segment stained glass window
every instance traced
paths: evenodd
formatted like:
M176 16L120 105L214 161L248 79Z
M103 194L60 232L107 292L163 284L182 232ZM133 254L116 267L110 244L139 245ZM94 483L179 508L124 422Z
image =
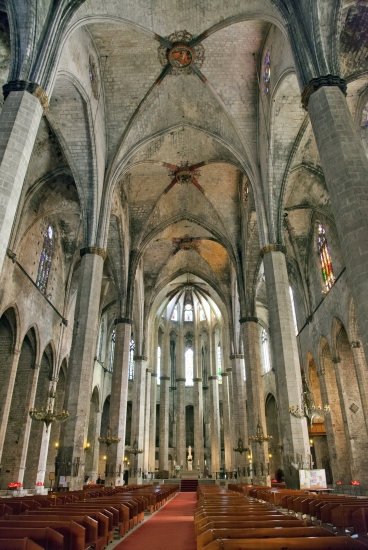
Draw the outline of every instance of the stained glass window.
M291 300L293 316L294 323L294 327L296 336L298 335L298 329L296 316L295 305L294 301L293 292L291 287L289 287L290 296Z
M206 315L204 311L203 307L200 307L200 321L205 321L206 319Z
M110 348L109 361L109 365L108 370L111 372L113 372L114 357L115 345L115 341L116 337L115 333L115 329L114 328L111 335Z
M188 302L185 306L184 311L184 321L191 322L189 321L193 321L193 306L190 304Z
M128 379L130 380L134 380L134 361L135 343L133 339L132 339L130 343L129 361L128 370Z
M46 293L46 288L51 266L53 251L53 230L51 226L48 226L44 235L43 246L41 251L36 283L40 290L44 293Z
M178 319L178 305L175 305L175 306L172 313L171 318L172 321L177 321Z
M193 352L192 348L188 348L185 353L185 369L186 385L189 386L193 386Z
M268 49L267 51L264 58L263 69L263 75L264 91L267 95L269 93L269 89L271 74L271 61L270 52Z
M217 372L219 377L219 383L222 383L222 355L220 342L217 347Z
M157 351L157 362L156 366L157 378L157 384L160 385L160 376L161 358L161 348L162 347L158 346Z
M268 373L271 369L270 360L269 348L268 337L267 331L263 328L262 330L261 337L262 349L263 365L264 373Z
M320 258L323 278L328 292L334 284L335 278L333 273L332 262L329 249L327 242L326 231L321 223L319 224L318 233L318 250Z

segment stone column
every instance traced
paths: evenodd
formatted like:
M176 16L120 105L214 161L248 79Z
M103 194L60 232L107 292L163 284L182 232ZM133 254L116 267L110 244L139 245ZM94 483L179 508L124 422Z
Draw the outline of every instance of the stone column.
M202 378L193 378L193 391L194 413L194 462L193 467L194 471L198 466L201 473L204 469L204 452L203 429L203 399Z
M327 75L312 79L302 94L302 103L308 110L319 153L336 225L355 307L357 323L362 339L366 359L368 363L368 276L368 204L367 185L368 161L345 98L346 82L338 76Z
M185 399L185 378L176 378L177 388L177 432L176 449L177 463L183 468L181 469L186 469L186 432Z
M111 387L110 410L110 426L112 436L120 438L120 442L111 445L109 452L106 453L107 457L105 481L105 486L116 485L123 485L124 456L126 429L126 419L128 388L128 379L130 346L132 325L132 320L127 318L117 318L115 321L115 339L114 362ZM102 433L102 438L106 435Z
M354 341L349 345L351 345L355 368L360 394L366 427L366 430L368 434L368 374L367 365L365 361L364 352L360 341Z
M228 373L226 372L222 372L222 385L223 407L223 420L224 438L225 460L225 467L227 471L233 471L232 460L231 433L230 422L229 394Z
M268 301L271 341L276 374L276 383L280 424L283 432L282 442L284 449L284 471L286 483L289 488L299 488L299 477L297 469L291 465L294 461L298 462L302 454L302 461L306 461L310 452L308 432L306 419L299 419L289 414L289 407L294 406L300 402L302 389L301 372L294 325L284 247L272 243L261 250L261 255L263 259Z
M170 358L170 337L168 331L163 334L162 343L161 376L160 377L160 432L159 447L159 469L160 471L169 469L168 459L169 437L169 414L170 396L169 392L171 376L170 378L171 371L170 367L171 363Z
M160 376L160 422L159 457L159 471L168 470L168 456L169 434L169 398L170 376Z
M267 431L265 413L265 408L261 370L261 363L257 317L243 317L240 321L242 329L246 372L246 388L247 396L248 426L249 434L254 436L257 432L257 424L259 422L266 437ZM259 485L270 485L268 449L268 443L251 443L253 462L253 483Z
M37 84L21 81L7 83L3 88L5 100L0 117L1 136L0 141L0 271L1 271L9 240L25 176L27 170L37 133L43 110L41 98L46 111L48 104L47 96Z
M93 443L92 454L93 452L92 461L92 466L91 481L96 481L98 478L99 453L100 444L98 438L99 437L101 428L102 410L99 409L96 414L96 428Z
M99 315L99 306L103 268L103 264L106 254L104 250L96 247L88 247L80 250L81 258L80 278L75 311L73 335L65 394L67 398L66 409L69 413L69 419L61 426L61 444L58 462L66 464L66 475L71 476L70 489L75 490L82 488L84 480L84 445L87 439L95 353L97 342Z
M9 361L9 378L7 390L5 396L3 403L2 414L0 428L0 463L1 461L8 422L12 398L16 375L20 354L20 350L15 349Z
M156 415L157 388L157 373L151 372L151 384L150 403L149 436L149 454L148 471L155 473L156 455L156 424L157 420Z
M236 454L233 449L237 447L236 429L235 420L235 410L237 405L234 399L233 380L233 376L232 367L228 367L226 370L228 377L229 404L230 430L231 452L231 462L233 471L236 467L237 460L236 458Z
M238 448L238 439L242 438L244 446L248 446L248 430L246 412L246 392L244 378L244 356L241 354L234 354L229 357L232 362L233 392L233 397L235 405L234 410L235 436L236 440L235 448ZM249 458L249 453L236 453L236 465L238 469L238 479L242 480L238 482L250 483Z
M134 358L135 363L134 368L133 394L132 399L132 420L131 441L131 445L137 444L139 450L143 450L144 442L145 403L146 381L146 373L147 357L135 355ZM130 458L132 476L128 483L133 484L142 483L143 453L140 453L135 456L131 454L131 460Z
M216 472L220 471L221 459L220 430L219 398L218 385L218 375L209 376L210 402L211 416L211 455L212 475L215 476Z
M143 448L144 452L143 457L143 471L146 475L149 470L150 439L150 426L151 394L151 370L147 368L146 373L146 377L145 400L145 413L144 436L144 441Z

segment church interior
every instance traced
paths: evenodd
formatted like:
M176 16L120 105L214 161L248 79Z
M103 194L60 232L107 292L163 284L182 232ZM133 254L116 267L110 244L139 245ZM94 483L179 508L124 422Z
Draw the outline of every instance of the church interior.
M298 490L300 470L325 470L328 488L368 487L368 172L368 0L43 0L0 0L0 80L2 91L0 127L0 497L15 484L23 495L52 489L78 491L88 484L111 486L151 484L194 477L225 486L233 482L269 486L276 481Z

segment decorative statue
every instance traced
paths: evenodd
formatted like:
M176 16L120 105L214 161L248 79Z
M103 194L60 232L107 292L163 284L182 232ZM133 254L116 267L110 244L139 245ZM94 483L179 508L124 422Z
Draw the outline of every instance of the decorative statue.
M189 446L188 449L188 455L187 459L188 465L188 471L192 471L192 462L193 460L191 450L191 446Z

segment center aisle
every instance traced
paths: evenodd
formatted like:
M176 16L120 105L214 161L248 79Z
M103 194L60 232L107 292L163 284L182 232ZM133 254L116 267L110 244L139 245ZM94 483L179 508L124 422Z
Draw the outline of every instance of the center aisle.
M152 517L114 548L117 550L141 550L145 548L152 550L196 550L196 542L194 528L194 511L197 499L196 492L190 493L180 493Z

